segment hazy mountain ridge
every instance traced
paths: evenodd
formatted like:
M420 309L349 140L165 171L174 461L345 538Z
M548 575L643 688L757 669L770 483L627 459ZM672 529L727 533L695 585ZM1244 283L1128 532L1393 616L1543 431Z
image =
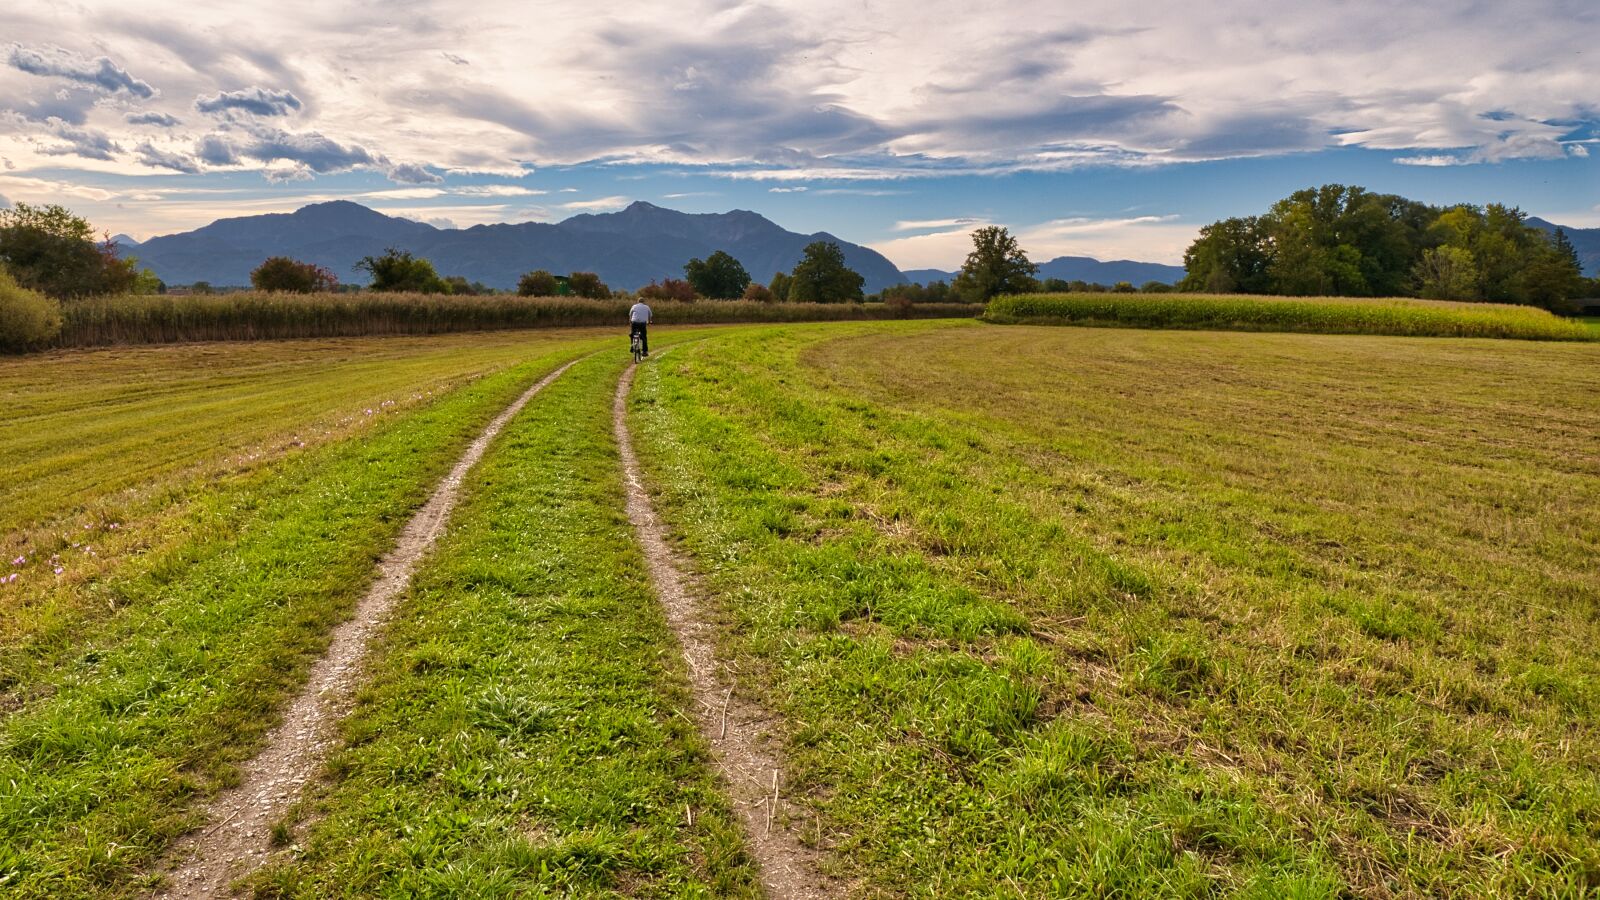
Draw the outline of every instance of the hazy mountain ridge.
M1173 285L1184 277L1185 268L1177 266L1128 260L1102 261L1089 257L1061 256L1040 264L1038 278L1058 278L1069 281L1078 280L1109 285L1125 280L1137 286L1153 280ZM952 281L957 273L936 269L907 270L904 274L909 281L925 284L935 280Z
M361 258L395 246L431 260L442 275L459 275L497 288L512 288L524 272L542 268L558 274L592 270L614 288L635 289L653 280L683 276L683 263L721 249L739 258L754 279L764 282L799 263L804 246L815 240L835 240L843 249L847 263L864 276L869 293L905 280L897 268L878 252L825 234L803 235L788 231L754 212L739 210L717 214L686 214L639 201L616 213L578 215L562 222L479 225L464 229L444 229L383 214L347 200L310 205L295 212L223 219L190 232L153 238L127 250L169 284L206 281L219 285L248 285L250 271L268 256L284 255L325 266L343 280L361 280L353 265Z

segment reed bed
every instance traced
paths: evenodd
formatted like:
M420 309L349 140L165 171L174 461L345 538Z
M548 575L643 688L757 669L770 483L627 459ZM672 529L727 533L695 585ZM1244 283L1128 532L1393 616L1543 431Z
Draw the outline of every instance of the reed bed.
M1240 331L1264 331L1582 341L1600 339L1595 330L1535 307L1398 298L1293 298L1235 295L1143 295L1075 293L1015 295L996 298L988 304L983 319L1000 324L1042 324Z
M632 301L545 297L394 294L305 295L253 292L218 295L124 295L73 301L64 306L62 327L50 347L79 347L158 343L419 334L535 328L617 325L625 322ZM982 310L980 306L960 304L869 304L763 303L738 301L652 303L658 324L703 324L974 317Z

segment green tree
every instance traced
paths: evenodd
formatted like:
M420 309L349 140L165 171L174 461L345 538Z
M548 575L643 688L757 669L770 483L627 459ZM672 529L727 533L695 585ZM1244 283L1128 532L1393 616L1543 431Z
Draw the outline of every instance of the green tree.
M1228 218L1201 228L1199 236L1185 252L1184 261L1187 276L1179 284L1180 290L1211 293L1265 293L1270 291L1270 280L1267 274L1270 258L1260 220L1255 217L1241 218Z
M712 299L735 299L740 297L751 282L751 278L741 263L728 253L718 250L709 255L707 259L691 259L684 267L687 280L699 295Z
M131 292L138 285L140 276L136 260L120 258L110 238L96 244L92 225L59 205L39 206L17 203L12 209L0 210L0 261L6 264L15 280L23 287L60 298Z
M411 292L429 294L448 294L451 287L441 279L431 262L425 259L414 256L411 252L390 248L380 256L363 257L355 266L357 270L366 272L371 276L370 290L382 292Z
M793 272L786 299L792 302L841 302L862 300L864 278L845 264L843 252L837 243L830 241L817 241L805 246L802 259Z
M1585 294L1588 285L1583 277L1576 250L1562 229L1557 229L1544 246L1535 248L1528 254L1531 258L1521 271L1521 282L1527 302L1561 313L1576 313L1577 305L1571 301Z
M1416 276L1419 295L1424 298L1446 300L1478 300L1478 271L1470 251L1458 247L1446 245L1424 251L1416 268Z
M573 294L583 298L596 299L604 299L610 297L610 289L599 278L597 274L590 272L574 272L569 275L569 285Z
M553 274L545 270L541 269L528 272L520 277L517 288L517 293L522 296L555 296L558 291L559 282Z
M282 256L276 256L266 260L250 274L251 285L260 291L302 293L325 292L337 290L338 280L328 268Z
M776 302L788 302L790 288L792 284L792 278L788 273L776 272L770 282L768 286Z
M968 302L984 302L996 295L1034 291L1039 287L1033 276L1039 267L1032 263L1006 228L998 226L987 226L973 232L973 246L953 284L954 291Z

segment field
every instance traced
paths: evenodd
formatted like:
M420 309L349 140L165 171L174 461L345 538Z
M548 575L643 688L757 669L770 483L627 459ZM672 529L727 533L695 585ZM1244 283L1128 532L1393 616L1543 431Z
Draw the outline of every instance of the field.
M64 324L52 347L85 347L194 341L220 341L444 333L533 328L603 326L625 323L632 301L550 297L425 295L400 293L312 294L246 292L216 295L124 295L70 301L63 305ZM654 303L655 321L665 325L957 317L970 318L982 311L978 305L951 303L897 307L881 303L767 303L736 301L663 302Z
M1540 308L1499 304L1454 302L1399 298L1278 297L1235 295L1166 294L1072 294L1007 295L991 301L983 318L1001 324L1054 324L1181 329L1502 338L1538 340L1593 340L1596 336L1580 322L1560 318Z
M784 764L784 828L815 849L835 894L880 897L1272 897L1585 896L1600 888L1600 471L1600 345L1466 339L994 326L948 321L766 325L662 332L635 380L626 414L651 492L713 616L706 624L737 694L766 708ZM570 330L62 352L0 362L5 448L20 474L1 487L16 581L1 584L0 894L130 896L155 882L170 845L243 770L409 515L486 421L539 376L578 360L517 417L469 477L462 503L364 664L360 698L314 792L274 829L277 852L247 883L258 896L760 896L759 859L717 778L678 654L629 528L609 411L625 361L620 338Z

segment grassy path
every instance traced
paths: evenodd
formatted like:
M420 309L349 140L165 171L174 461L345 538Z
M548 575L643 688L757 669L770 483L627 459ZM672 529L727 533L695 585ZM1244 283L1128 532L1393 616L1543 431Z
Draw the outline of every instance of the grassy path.
M334 630L327 653L317 660L308 679L266 741L263 751L241 768L240 782L211 802L207 825L179 848L168 897L201 899L221 895L232 880L253 870L269 848L270 830L299 798L307 782L321 770L340 723L349 710L370 642L382 627L398 597L406 590L419 559L433 547L448 523L465 479L507 423L543 390L575 364L567 363L537 381L489 423L437 486L429 500L411 518L395 544L378 564L376 580L349 617Z
M776 722L771 714L736 692L715 649L715 621L684 575L685 563L667 542L667 533L644 486L627 421L630 391L637 366L632 366L619 379L613 407L613 424L627 490L627 513L649 568L654 590L684 656L699 734L709 744L725 790L742 822L745 841L756 861L767 896L784 900L808 900L836 895L843 885L827 883L820 874L819 855L802 844L783 809L783 765L773 746Z
M754 897L761 891L732 815L716 786L704 744L687 713L693 702L671 632L650 592L646 562L631 537L612 434L612 390L625 362L609 356L579 363L509 426L496 450L473 473L454 525L399 607L373 658L372 679L346 726L347 745L331 761L335 778L305 810L306 820L283 835L295 847L254 880L263 893L287 897L433 896Z

